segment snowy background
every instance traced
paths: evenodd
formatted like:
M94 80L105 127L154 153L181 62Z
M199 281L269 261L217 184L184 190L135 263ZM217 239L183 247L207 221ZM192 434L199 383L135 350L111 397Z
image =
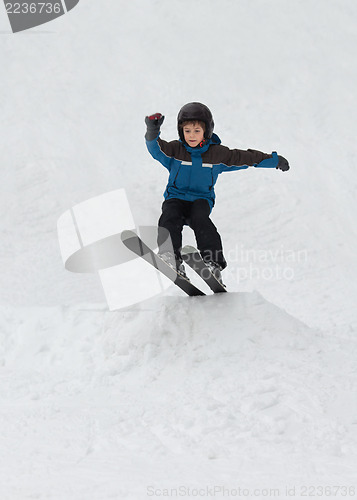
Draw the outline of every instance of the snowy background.
M1 112L0 171L1 290L0 295L0 496L1 500L45 499L66 500L143 499L164 496L237 497L240 487L253 498L297 498L307 493L326 498L332 485L335 499L357 496L356 466L357 452L357 336L356 179L357 3L353 0L220 0L147 0L83 0L68 14L28 32L12 35L4 8L0 7L0 108ZM108 312L98 276L72 274L63 269L55 225L61 214L77 203L114 189L125 188L137 224L154 225L158 219L167 172L148 155L143 138L145 114L161 111L166 117L161 136L168 140L176 138L176 116L181 105L194 99L206 103L214 113L216 132L226 146L276 151L290 160L290 172L251 170L222 175L217 185L217 202L212 217L222 236L229 265L224 277L231 294L189 299L173 286L163 295L120 311ZM185 242L193 244L192 234L185 228Z

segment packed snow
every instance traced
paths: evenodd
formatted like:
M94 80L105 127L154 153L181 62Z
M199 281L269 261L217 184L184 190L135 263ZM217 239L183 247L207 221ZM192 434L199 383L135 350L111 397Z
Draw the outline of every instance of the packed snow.
M357 6L355 0L272 0L207 0L97 1L83 0L69 13L46 25L12 35L4 8L0 13L1 194L0 199L1 265L0 314L0 500L48 499L83 500L170 498L352 498L357 496L357 331L356 197L357 189L356 164ZM290 161L290 172L253 169L221 175L216 187L217 201L211 217L221 233L229 266L223 276L230 293L189 298L174 286L150 299L116 311L109 311L98 275L69 273L63 266L56 231L57 218L76 204L115 189L125 189L137 225L156 225L167 178L165 170L148 155L144 141L144 116L157 111L166 115L161 136L168 140L176 138L176 113L184 103L196 100L208 104L215 118L215 131L226 146L278 152ZM191 230L184 228L185 244L195 244Z

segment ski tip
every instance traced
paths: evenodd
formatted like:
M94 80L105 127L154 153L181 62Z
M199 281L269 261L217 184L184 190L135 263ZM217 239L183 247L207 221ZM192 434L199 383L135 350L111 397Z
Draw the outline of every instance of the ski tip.
M121 239L123 242L129 239L137 236L136 232L132 230L125 230L121 232Z

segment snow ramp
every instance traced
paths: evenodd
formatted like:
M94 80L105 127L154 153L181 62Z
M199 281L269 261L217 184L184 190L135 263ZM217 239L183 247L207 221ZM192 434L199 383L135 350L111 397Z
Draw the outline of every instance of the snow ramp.
M153 497L198 496L208 498L238 497L239 487L257 498L286 498L286 487L297 492L306 485L353 483L356 458L356 381L354 376L355 345L351 339L336 339L315 331L256 293L230 293L225 295L190 298L179 296L158 297L124 310L110 313L103 307L86 306L45 308L1 308L0 353L1 379L0 422L1 436L0 461L1 475L8 479L0 483L0 496L4 499L42 498L76 500L125 498L138 500Z

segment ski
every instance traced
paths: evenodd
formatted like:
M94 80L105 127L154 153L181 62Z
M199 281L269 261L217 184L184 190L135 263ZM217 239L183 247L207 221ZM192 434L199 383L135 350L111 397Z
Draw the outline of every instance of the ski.
M217 280L217 279L205 263L197 249L188 245L182 248L181 253L183 260L187 264L204 280L214 293L218 293L227 292L225 286Z
M134 231L126 230L122 232L121 237L122 241L127 248L143 259L162 273L187 294L190 296L201 296L206 294L193 285L190 281L179 274L144 243L138 235Z

